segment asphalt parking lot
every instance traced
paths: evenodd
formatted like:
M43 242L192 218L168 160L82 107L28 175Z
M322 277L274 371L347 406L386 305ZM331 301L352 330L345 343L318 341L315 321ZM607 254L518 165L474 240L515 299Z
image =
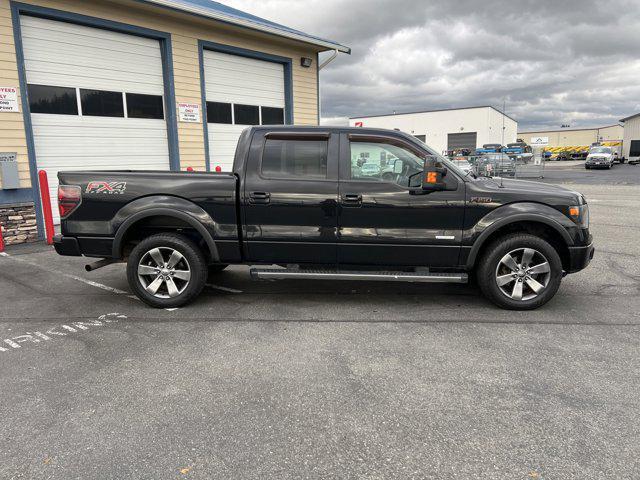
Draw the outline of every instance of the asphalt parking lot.
M564 184L585 194L591 206L591 224L598 250L588 270L566 277L556 298L536 312L509 312L495 309L471 286L311 282L252 283L245 268L232 268L215 278L195 305L171 311L149 309L130 295L122 265L112 265L92 273L83 272L84 259L59 257L43 244L9 248L0 259L0 399L0 478L109 478L523 478L637 478L640 474L640 354L640 213L640 166L619 165L608 171L585 171L581 165L570 162L547 165L544 181Z

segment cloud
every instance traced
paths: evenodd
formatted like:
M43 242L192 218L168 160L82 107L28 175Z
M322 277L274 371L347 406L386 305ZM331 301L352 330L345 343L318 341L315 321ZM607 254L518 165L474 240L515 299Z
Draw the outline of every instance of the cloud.
M505 100L507 113L518 120L521 128L555 128L567 123L575 127L616 123L622 117L640 112L640 0L610 0L605 2L592 0L459 0L454 2L447 0L222 0L232 6L309 33L334 40L352 47L353 55L341 55L321 73L322 107L323 122L343 122L350 116L478 105L493 105L500 108Z

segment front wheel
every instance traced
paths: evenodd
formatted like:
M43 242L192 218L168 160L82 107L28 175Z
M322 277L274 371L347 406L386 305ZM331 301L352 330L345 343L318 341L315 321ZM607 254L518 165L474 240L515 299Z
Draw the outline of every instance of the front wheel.
M554 296L560 285L562 277L562 262L555 248L542 238L533 235L521 233L509 235L498 239L488 247L479 264L477 275L479 287L485 296L495 304L502 308L513 310L532 310L545 304Z
M164 233L151 236L143 240L132 250L127 263L127 275L129 284L134 293L144 302L151 306L158 308L174 308L187 304L200 294L205 284L207 277L207 264L203 254L196 244L183 235L171 233Z

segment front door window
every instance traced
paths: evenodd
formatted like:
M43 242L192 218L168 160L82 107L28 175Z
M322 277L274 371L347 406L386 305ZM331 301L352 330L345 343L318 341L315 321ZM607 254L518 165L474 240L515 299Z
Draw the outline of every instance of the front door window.
M404 147L394 143L364 142L352 141L350 145L351 153L351 180L376 181L392 183L405 187L412 187L419 186L421 180L420 175L423 171L425 158Z

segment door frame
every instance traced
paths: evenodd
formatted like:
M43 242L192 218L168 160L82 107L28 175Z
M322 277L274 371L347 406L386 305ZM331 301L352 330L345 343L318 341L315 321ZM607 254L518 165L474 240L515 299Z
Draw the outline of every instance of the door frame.
M239 56L247 58L282 64L284 68L285 115L285 125L290 125L294 123L293 110L293 93L292 62L291 58L238 47L204 40L198 40L199 69L201 94L203 131L204 135L205 159L206 171L210 171L209 131L208 133L207 115L206 82L204 67L204 52L205 50Z
M10 2L22 109L26 139L32 194L36 215L36 220L39 239L43 239L45 232L40 199L37 161L28 95L27 81L21 28L20 15L25 15L133 35L158 40L160 48L163 73L165 113L165 119L167 126L167 134L170 171L180 171L180 164L173 64L171 34L169 33L128 24L70 12L13 1Z

